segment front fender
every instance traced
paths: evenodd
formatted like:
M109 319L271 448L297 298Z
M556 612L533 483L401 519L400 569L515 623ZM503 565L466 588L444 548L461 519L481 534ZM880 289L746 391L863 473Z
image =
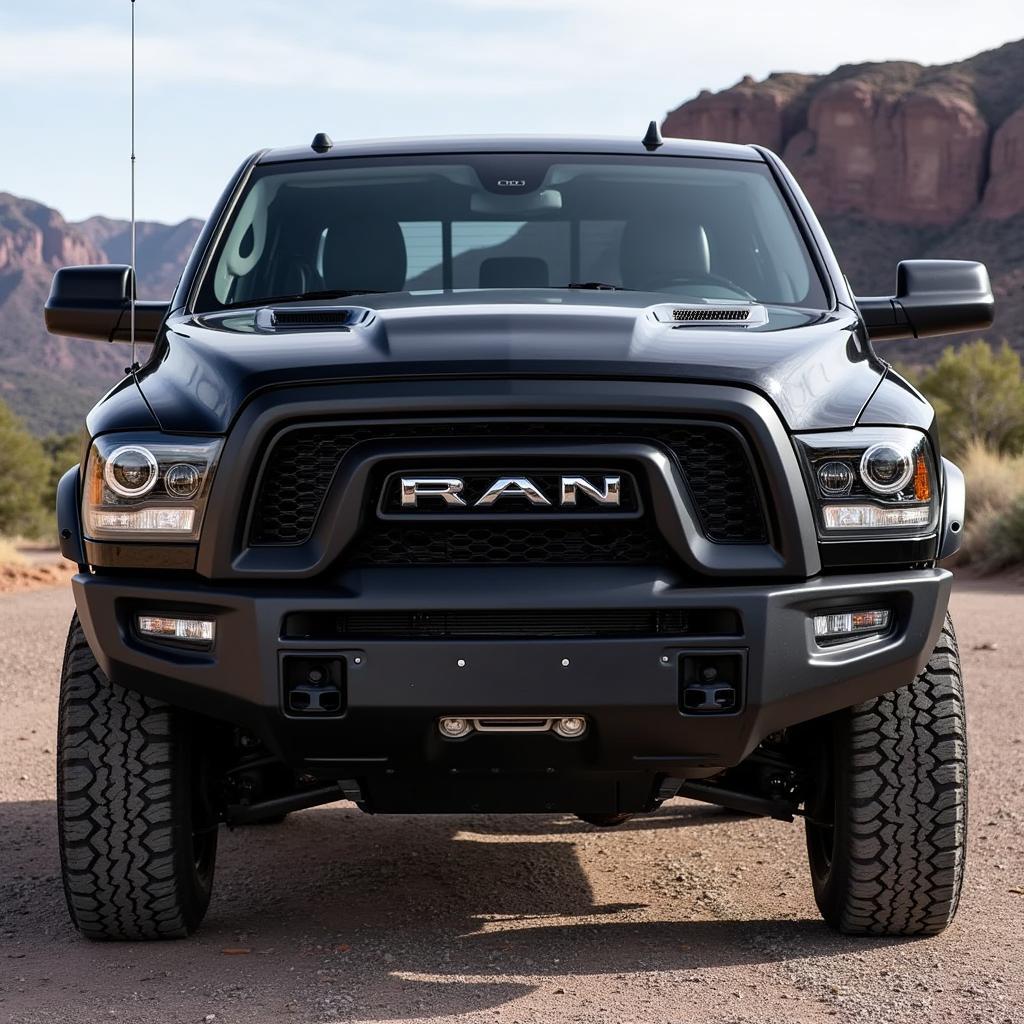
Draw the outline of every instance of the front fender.
M949 557L959 551L962 544L965 522L966 488L964 474L955 464L946 458L942 458L943 501L938 556L940 560Z
M78 564L80 570L84 570L86 564L80 514L80 466L76 464L62 476L57 486L56 503L56 511L60 549L64 557Z

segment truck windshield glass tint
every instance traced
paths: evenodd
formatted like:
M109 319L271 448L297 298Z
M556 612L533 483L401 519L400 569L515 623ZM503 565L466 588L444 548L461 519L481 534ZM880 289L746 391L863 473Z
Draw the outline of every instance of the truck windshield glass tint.
M677 299L746 300L819 309L828 307L824 289L791 214L767 167L759 162L701 159L482 154L473 156L331 161L259 166L224 230L199 293L199 312L315 293L382 293L485 289L548 289L611 286Z

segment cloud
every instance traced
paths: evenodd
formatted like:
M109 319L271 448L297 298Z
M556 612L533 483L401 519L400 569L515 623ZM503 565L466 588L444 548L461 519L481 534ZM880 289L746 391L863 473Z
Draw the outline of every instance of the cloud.
M328 90L357 95L390 95L407 96L476 94L500 96L542 92L585 70L585 61L551 41L522 39L500 31L478 30L465 37L437 28L400 29L369 25L362 27L357 41L286 37L260 33L252 29L208 30L196 35L157 35L139 32L136 41L136 71L139 88L180 84L218 83L255 88ZM112 27L83 26L78 28L13 30L3 32L4 59L0 62L0 79L23 83L45 66L48 78L125 82L130 53L128 35Z
M618 87L634 93L648 83L658 86L666 107L701 86L722 87L746 72L762 75L771 70L830 70L835 63L902 56L939 62L990 44L1001 18L1010 29L1017 0L978 0L987 15L951 34L949 23L961 6L953 0L908 0L894 8L883 0L862 0L862 16L844 23L840 33L827 17L799 0L778 0L768 8L745 0L663 0L494 0L437 0L415 4L365 0L336 3L251 0L247 3L182 0L172 6L138 3L137 71L140 88L208 83L255 89L328 91L355 97L531 97ZM127 20L84 18L77 4L40 25L42 14L11 23L0 13L0 81L31 81L45 67L47 78L77 82L116 81L123 87L128 59ZM871 12L887 17L889 29L879 40ZM967 31L984 34L986 40L968 41ZM194 22L201 31L181 30Z

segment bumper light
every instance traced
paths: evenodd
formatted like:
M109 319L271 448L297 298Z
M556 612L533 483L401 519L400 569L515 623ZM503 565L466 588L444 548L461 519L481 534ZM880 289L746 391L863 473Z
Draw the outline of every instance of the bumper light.
M139 633L144 636L203 644L211 644L215 637L215 624L212 620L192 619L185 619L163 616L139 615L137 621Z
M843 530L884 529L896 527L928 527L931 516L931 508L927 505L885 508L867 504L845 505L834 504L824 506L822 511L825 527L830 530Z
M851 639L865 635L881 633L888 629L891 617L889 609L873 609L814 615L814 629L816 641L835 641L847 638Z
M91 514L91 524L95 529L105 531L148 532L192 534L195 517L195 508L181 508L148 508L130 511L94 510Z

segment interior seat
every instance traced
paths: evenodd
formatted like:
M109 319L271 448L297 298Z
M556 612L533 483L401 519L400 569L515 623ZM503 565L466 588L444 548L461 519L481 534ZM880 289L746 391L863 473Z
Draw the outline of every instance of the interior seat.
M343 290L393 292L404 290L407 272L407 253L404 237L398 221L382 218L354 218L337 222L328 228L323 251L323 288L330 290Z
M681 279L704 279L711 273L711 259L708 238L703 226L696 220L666 217L662 219L646 218L627 221L623 231L620 249L620 270L622 283L625 287L638 290L660 290Z
M483 289L494 288L546 288L550 283L548 264L544 259L537 257L492 257L481 261L478 286Z

